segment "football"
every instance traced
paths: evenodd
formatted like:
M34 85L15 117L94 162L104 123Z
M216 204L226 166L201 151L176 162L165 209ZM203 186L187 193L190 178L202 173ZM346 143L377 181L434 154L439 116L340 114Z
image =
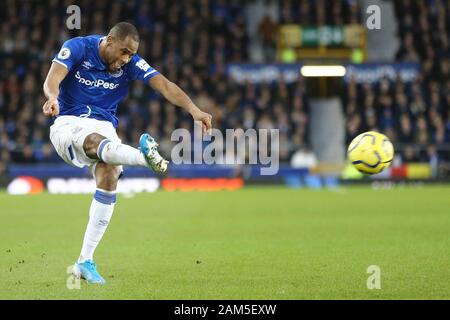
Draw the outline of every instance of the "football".
M389 138L378 132L370 131L361 134L354 138L348 148L347 154L350 161L358 171L367 174L375 174L379 173L388 167L389 167L393 159L394 153L394 148Z

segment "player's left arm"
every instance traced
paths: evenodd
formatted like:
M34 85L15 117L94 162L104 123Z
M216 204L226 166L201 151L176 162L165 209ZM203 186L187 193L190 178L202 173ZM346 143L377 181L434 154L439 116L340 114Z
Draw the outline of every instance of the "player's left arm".
M169 80L161 74L158 74L149 79L149 85L155 90L159 92L170 102L175 105L183 108L190 113L195 121L200 121L202 124L202 128L204 133L212 128L212 122L211 124L212 117L211 115L201 110L196 106L185 92L177 85Z

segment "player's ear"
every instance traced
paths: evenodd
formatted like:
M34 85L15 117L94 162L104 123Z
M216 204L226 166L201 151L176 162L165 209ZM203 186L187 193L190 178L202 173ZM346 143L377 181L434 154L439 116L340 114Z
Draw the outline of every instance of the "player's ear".
M111 35L107 35L106 39L106 43L109 45L111 45L114 41L114 37Z

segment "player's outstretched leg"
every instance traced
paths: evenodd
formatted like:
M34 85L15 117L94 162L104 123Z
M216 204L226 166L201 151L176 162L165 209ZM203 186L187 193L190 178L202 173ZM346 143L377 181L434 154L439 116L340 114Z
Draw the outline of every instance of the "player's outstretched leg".
M97 133L93 133L86 137L83 146L85 152L87 156L94 159L98 159L108 164L117 166L119 165L142 166L148 167L159 173L164 173L167 169L168 161L161 157L157 150L157 144L151 136L147 134L142 134L140 141L140 150L118 142L110 140Z
M91 205L89 215L89 219L84 238L81 253L78 260L75 264L72 271L75 276L86 279L88 283L103 284L106 282L98 272L93 258L94 252L103 236L111 219L116 201L116 191L117 184L120 174L120 169L115 166L100 162L95 165L94 171L97 187Z

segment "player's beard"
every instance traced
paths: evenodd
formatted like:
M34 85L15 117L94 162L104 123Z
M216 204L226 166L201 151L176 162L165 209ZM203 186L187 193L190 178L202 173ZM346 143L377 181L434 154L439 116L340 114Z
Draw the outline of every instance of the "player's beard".
M121 68L122 67L120 63L119 62L115 62L111 64L110 65L110 71L115 72L119 71Z

